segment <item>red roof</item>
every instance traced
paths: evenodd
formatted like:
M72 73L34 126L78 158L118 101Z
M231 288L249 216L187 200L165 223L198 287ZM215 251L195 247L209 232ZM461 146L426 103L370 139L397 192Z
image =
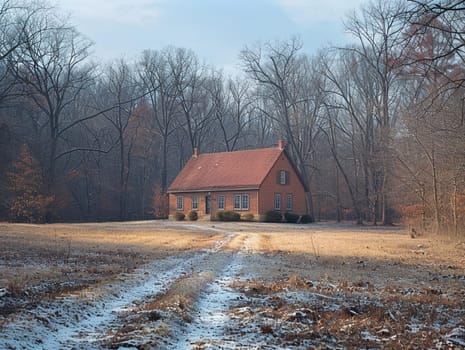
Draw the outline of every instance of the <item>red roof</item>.
M200 190L208 190L232 188L254 189L258 189L261 184L283 151L281 148L266 148L262 149L218 153L202 154L196 157L194 155L175 179L169 188L167 192L186 192Z

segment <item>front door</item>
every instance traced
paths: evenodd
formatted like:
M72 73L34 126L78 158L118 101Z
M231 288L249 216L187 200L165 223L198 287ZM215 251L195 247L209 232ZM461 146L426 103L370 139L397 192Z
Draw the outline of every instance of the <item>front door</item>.
M211 196L209 195L208 194L205 198L205 214L207 215L211 214Z

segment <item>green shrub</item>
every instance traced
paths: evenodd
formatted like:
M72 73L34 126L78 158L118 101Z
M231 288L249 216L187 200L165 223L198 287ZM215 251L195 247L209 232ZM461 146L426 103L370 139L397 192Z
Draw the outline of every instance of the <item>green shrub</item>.
M312 223L314 222L313 217L311 215L307 214L306 214L304 215L303 215L300 222L303 224Z
M266 222L277 223L282 221L282 216L280 212L274 211L269 211L265 213L265 217L264 221Z
M218 212L217 212L216 216L219 221L240 221L241 216L240 215L240 214L233 211L220 211Z
M249 213L242 215L241 218L243 221L253 221L254 217L255 216L251 213Z
M183 221L185 218L185 214L181 212L175 212L174 217L175 220L178 221Z
M289 223L297 223L297 222L299 219L300 215L293 213L286 212L284 215L285 216L285 220Z
M190 211L187 215L188 220L190 221L194 221L198 220L198 215L197 211L191 210L193 211Z

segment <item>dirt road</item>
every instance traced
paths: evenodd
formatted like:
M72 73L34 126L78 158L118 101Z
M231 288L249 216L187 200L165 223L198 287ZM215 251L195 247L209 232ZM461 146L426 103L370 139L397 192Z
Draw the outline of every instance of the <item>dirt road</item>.
M34 231L28 226L0 225L2 237L6 243L0 273L0 306L12 303L13 299L27 299L34 286L41 285L37 280L20 293L14 293L11 281L14 269L41 268L41 277L55 278L54 270L68 271L75 255L74 271L87 251L98 257L94 263L87 261L86 271L93 271L89 265L102 272L92 283L43 297L34 303L17 303L15 308L4 308L0 320L0 349L221 349L432 348L465 348L465 260L463 243L430 237L411 238L401 229L360 228L352 225L276 225L253 223L218 224L203 223L141 222L53 227L55 234ZM41 238L41 242L57 239L57 232L66 232L71 249L66 253L66 244L56 251L65 252L61 264L54 258L49 263L38 253L27 259L20 254L20 243L26 241L30 234ZM82 282L83 275L70 273L61 275L59 283ZM119 247L118 242L131 247L130 253ZM115 272L106 277L110 264ZM17 280L26 281L30 277L20 276ZM124 258L115 261L115 252ZM45 250L38 242L37 252ZM124 271L123 265L132 266Z

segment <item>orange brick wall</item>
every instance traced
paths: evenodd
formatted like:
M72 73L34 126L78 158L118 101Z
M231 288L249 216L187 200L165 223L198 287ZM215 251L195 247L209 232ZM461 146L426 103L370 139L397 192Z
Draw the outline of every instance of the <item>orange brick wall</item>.
M169 194L169 209L170 215L177 211L177 196L184 196L184 208L182 211L185 215L192 210L192 197L197 195L198 199L198 209L197 211L199 215L205 215L206 202L205 197L209 194L206 192L200 192L196 193L189 193Z
M261 215L262 214L274 210L274 199L275 193L281 193L281 212L286 213L286 195L291 192L293 196L293 207L291 212L302 215L306 213L306 206L305 191L301 183L287 158L282 154L271 170L260 188L258 208ZM290 175L290 180L288 185L281 185L277 183L277 174L279 170L287 170Z
M258 218L258 191L231 191L211 192L211 213L213 218L218 211L218 195L225 195L225 209L223 210L235 211L242 215L250 213L254 215L255 218ZM199 200L199 206L197 211L200 216L204 216L206 207L206 197L209 192L198 192L194 193L187 193L169 194L169 210L171 216L177 211L177 196L183 195L184 199L184 209L182 212L185 214L192 210L192 196L197 195ZM234 194L249 194L249 210L234 210Z
M212 196L212 212L214 216L219 210L218 207L218 201L217 199L220 194L225 196L225 210L234 211L242 215L252 213L256 219L258 215L258 209L257 191L250 190L248 191L242 191L229 191L215 192ZM240 210L234 209L234 194L249 194L249 210Z

